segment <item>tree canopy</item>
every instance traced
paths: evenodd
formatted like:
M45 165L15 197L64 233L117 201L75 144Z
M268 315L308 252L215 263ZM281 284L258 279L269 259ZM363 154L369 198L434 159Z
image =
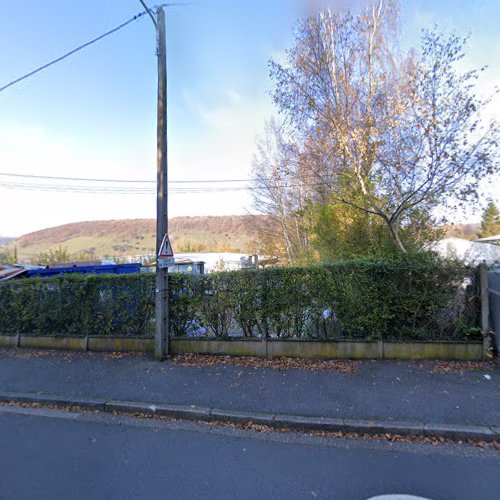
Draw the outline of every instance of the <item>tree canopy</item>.
M435 221L436 207L455 207L477 198L479 180L498 172L498 123L485 124L480 114L488 102L477 95L476 86L481 70L460 71L457 64L465 55L466 39L453 35L446 38L434 29L423 32L420 50L402 51L399 42L398 3L394 0L379 0L356 12L324 10L313 14L298 23L293 46L288 50L286 62L270 61L271 75L275 83L273 99L283 119L280 141L274 143L276 154L272 159L257 155L253 170L257 175L256 197L257 205L262 201L262 186L281 188L271 203L275 212L287 213L287 226L298 230L299 253L310 252L315 241L332 249L343 239L351 244L360 239L365 248L406 252L434 234L428 229Z
M491 199L488 204L484 210L482 218L481 225L477 234L479 238L484 238L493 236L500 235L500 213L497 207Z

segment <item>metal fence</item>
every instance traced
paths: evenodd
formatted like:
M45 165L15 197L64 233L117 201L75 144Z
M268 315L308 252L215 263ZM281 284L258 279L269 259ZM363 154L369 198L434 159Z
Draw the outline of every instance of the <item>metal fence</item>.
M488 276L489 304L490 312L489 310L490 318L490 326L495 333L497 350L500 351L500 267L489 269Z

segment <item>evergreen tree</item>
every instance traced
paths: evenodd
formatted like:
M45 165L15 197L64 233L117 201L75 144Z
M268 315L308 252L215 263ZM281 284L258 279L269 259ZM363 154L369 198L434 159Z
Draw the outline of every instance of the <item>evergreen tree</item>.
M497 207L491 199L488 204L483 213L483 215L480 228L477 234L479 238L484 238L500 234L500 213Z

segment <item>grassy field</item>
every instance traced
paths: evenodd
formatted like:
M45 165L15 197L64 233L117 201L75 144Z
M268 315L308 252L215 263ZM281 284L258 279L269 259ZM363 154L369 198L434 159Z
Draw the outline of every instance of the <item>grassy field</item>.
M35 262L38 255L60 248L66 249L69 254L97 258L116 257L151 254L155 253L155 221L148 219L131 220L95 221L76 223L46 229L25 235L8 243L5 247L11 253L16 246L19 260ZM216 252L229 251L241 253L250 253L255 234L255 221L252 216L224 216L220 217L185 217L173 218L170 222L170 236L175 252L191 252L195 251Z

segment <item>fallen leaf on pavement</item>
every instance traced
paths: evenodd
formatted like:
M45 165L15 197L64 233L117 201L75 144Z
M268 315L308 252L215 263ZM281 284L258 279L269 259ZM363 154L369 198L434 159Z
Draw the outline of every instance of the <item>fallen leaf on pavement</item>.
M348 360L320 360L293 358L274 358L270 359L255 357L238 357L210 355L190 354L179 354L171 357L171 362L178 365L185 366L205 367L225 365L242 366L252 368L268 368L280 370L295 369L309 370L336 371L344 373L349 373L354 372L357 368L360 362Z

